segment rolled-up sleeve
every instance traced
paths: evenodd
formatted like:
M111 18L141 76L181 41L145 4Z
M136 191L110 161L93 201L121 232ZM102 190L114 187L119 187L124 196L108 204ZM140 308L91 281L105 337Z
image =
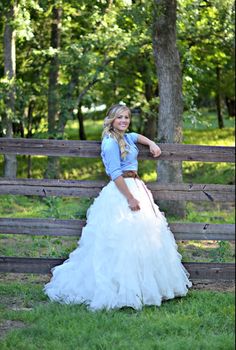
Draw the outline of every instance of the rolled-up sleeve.
M122 175L121 165L120 152L119 145L114 139L110 138L105 140L105 142L103 142L102 152L102 156L103 160L106 170L107 174L110 176L113 181L117 178Z

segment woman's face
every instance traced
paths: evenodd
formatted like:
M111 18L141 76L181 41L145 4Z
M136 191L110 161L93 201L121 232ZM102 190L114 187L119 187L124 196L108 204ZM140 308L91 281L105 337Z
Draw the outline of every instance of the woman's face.
M112 127L113 125L113 128L120 132L125 133L128 128L130 124L130 120L129 111L127 110L123 110L113 122Z

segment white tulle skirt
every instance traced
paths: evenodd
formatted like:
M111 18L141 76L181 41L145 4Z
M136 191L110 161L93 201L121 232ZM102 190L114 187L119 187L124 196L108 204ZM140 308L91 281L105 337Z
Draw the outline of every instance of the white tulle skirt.
M45 285L44 290L51 300L66 303L85 304L92 310L120 308L127 306L136 309L141 309L143 305L155 305L160 306L162 301L180 296L185 296L192 284L188 279L189 274L181 263L181 256L178 252L176 243L173 235L169 228L166 220L159 210L158 206L154 203L152 194L140 179L126 178L125 180L131 192L140 202L141 210L135 212L130 210L126 199L120 192L113 181L104 187L87 212L87 224L83 229L81 238L77 247L63 264L52 269L53 276L50 282Z

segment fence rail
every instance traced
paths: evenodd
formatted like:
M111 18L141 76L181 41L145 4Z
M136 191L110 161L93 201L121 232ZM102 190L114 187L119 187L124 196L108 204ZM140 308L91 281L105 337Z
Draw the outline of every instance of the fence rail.
M58 140L25 139L20 139L0 138L0 153L5 154L28 155L62 156L89 158L100 158L100 146L101 142L97 141L80 141ZM235 151L234 147L214 146L185 145L181 144L170 144L166 143L164 144L159 144L162 150L162 155L158 158L164 160L191 161L218 162L235 162ZM146 146L139 145L139 159L153 159Z
M45 258L34 258L4 257L0 257L0 271L4 272L23 273L38 273L45 274L49 273L52 268L64 262L67 259ZM195 280L199 279L201 280L205 279L220 280L234 280L234 265L227 263L192 263L183 263L183 264L190 274L191 279Z
M40 180L30 179L21 179L11 180L3 178L0 178L0 194L31 195L35 195L43 197L50 196L81 197L96 197L107 182L101 181L54 180L44 179ZM151 182L146 185L152 192L154 199L165 200L175 200L198 201L234 202L235 196L235 186L231 185L199 184L165 184L151 183Z
M0 195L8 194L46 197L48 196L83 197L96 197L107 182L103 181L54 180L44 179L12 179L0 178ZM1 138L0 143L0 153L4 154L58 156L64 156L88 158L100 158L100 142L96 141L39 140L35 139L15 139ZM231 185L207 184L162 184L149 182L147 186L152 192L154 199L175 201L180 200L189 201L234 202L235 196L235 186ZM36 219L10 218L0 218L0 234L5 234L63 236L75 236L79 238L86 221L82 220ZM229 162L235 162L235 147L200 146L194 145L166 144L159 144L162 150L161 159L175 161ZM206 223L173 223L169 225L174 235L176 240L222 240L231 241L235 239L235 226L231 224L215 224L204 222ZM9 272L48 273L52 267L62 263L65 259L12 257L0 257L0 272ZM235 278L235 264L215 263L191 263L183 263L190 273L190 279L198 279L231 280ZM139 146L140 152L139 159L151 159L155 161L144 146Z
M83 228L86 222L85 220L74 220L44 219L0 218L0 230L1 234L11 234L34 235L63 236L73 236L80 237ZM235 240L234 232L236 227L232 224L219 224L197 223L171 223L169 226L174 235L176 240Z

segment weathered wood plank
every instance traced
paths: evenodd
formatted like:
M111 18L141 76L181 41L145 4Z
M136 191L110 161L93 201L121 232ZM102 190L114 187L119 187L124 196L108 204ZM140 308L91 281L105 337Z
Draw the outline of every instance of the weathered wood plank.
M44 258L31 258L9 257L0 257L0 272L9 273L27 273L46 274L50 273L50 270L54 267L61 264L66 259ZM188 263L183 263L183 264L190 274L190 279L195 280L199 279L202 280L206 279L219 280L235 280L235 265L231 263L194 263L190 262Z
M187 263L183 263L183 264L190 274L190 279L195 280L201 279L224 280L235 280L235 264L231 263L196 263L191 262Z
M86 225L86 220L77 220L73 219L69 220L51 219L46 219L20 218L0 218L0 234L11 234L34 235L62 236L75 236L80 237L82 229Z
M48 219L15 218L0 218L0 234L11 234L34 235L63 236L73 236L80 237L82 230L86 223L86 220L70 220ZM169 226L174 235L176 240L235 240L235 226L232 224L220 224L198 223L171 223Z
M44 179L40 180L30 179L24 179L8 180L0 177L0 194L15 194L32 195L36 195L44 197L49 196L55 196L78 197L96 197L106 183L105 181L87 181L65 180L54 180Z
M26 273L45 274L49 273L51 269L52 268L62 263L65 259L57 258L33 258L13 257L0 257L0 272L17 273Z
M148 183L147 186L151 191L155 200L163 200L161 199L170 200L175 200L198 201L226 202L234 203L235 199L235 185L226 185L204 184L168 184Z
M0 153L5 154L14 154L21 155L25 154L36 155L64 156L88 158L100 158L100 149L101 141L80 141L33 139L23 139L17 138L13 139L7 138L0 138ZM162 154L158 159L171 160L199 161L210 162L234 162L235 158L234 147L214 146L184 145L182 144L159 144L162 150ZM147 147L139 145L140 152L139 157L141 159L154 159L151 155Z
M0 194L29 195L35 195L44 197L49 196L81 197L96 197L107 182L103 181L52 180L46 179L39 180L31 179L15 179L15 180L0 178ZM154 199L159 200L165 199L168 200L204 201L226 202L230 202L234 203L235 197L235 185L196 184L169 184L147 183L147 186L152 192Z
M176 240L228 240L235 240L235 224L222 224L200 223L170 223L169 226L174 235Z

